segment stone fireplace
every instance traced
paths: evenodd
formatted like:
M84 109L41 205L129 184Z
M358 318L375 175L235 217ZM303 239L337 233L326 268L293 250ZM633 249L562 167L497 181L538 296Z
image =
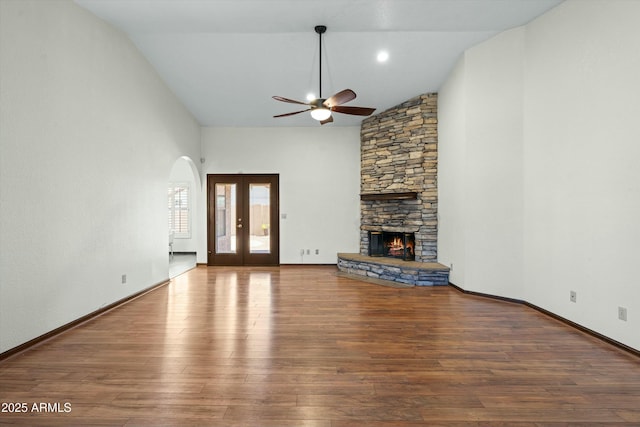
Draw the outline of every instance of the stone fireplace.
M437 93L418 96L395 107L364 120L361 129L361 207L359 264L353 260L341 262L341 253L338 258L338 267L343 271L372 277L381 276L362 262L363 257L374 265L382 265L388 255L379 256L376 251L371 252L372 247L379 247L379 240L385 234L412 235L411 257L402 256L406 269L411 268L411 273L399 272L400 282L414 284L448 284L448 269L437 262ZM438 279L431 280L421 273L429 265L438 271ZM395 280L386 271L383 275L388 280ZM441 276L446 269L446 278ZM399 268L394 265L392 272Z

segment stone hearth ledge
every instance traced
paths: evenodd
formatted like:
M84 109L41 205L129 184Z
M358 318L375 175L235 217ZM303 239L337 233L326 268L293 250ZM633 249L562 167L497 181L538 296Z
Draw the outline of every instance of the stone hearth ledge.
M367 278L379 279L416 286L425 286L448 285L449 281L449 268L441 264L433 262L428 262L406 261L398 259L385 257L370 257L355 253L338 253L337 257L338 259L337 266L340 271L355 276L360 276Z

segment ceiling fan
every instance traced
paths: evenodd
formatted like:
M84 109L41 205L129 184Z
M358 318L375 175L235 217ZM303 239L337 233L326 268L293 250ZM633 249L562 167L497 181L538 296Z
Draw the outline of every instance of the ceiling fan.
M303 102L278 96L273 96L273 99L283 102L310 106L307 109L274 116L274 118L290 116L308 111L314 119L319 121L321 125L328 123L333 122L332 112L354 115L367 116L372 114L376 108L372 108L349 106L343 106L342 104L346 103L356 98L356 94L350 89L346 89L339 92L326 99L322 97L322 34L326 32L327 26L319 25L314 28L319 37L319 98L313 100L309 102Z

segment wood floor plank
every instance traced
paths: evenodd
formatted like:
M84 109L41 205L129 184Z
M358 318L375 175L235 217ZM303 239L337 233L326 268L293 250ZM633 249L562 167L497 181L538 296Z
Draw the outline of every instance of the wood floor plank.
M640 359L523 305L464 294L450 287L396 289L339 277L332 266L285 266L277 268L199 267L175 278L172 282L23 353L0 362L0 403L13 403L70 405L71 412L0 412L0 425L174 425L316 427L514 426L519 427L574 425L640 425Z

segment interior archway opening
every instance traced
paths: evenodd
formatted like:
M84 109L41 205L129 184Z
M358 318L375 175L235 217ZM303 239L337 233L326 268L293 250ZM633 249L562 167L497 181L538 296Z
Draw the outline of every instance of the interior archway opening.
M193 268L197 265L198 240L198 227L197 214L201 187L199 174L194 162L188 157L184 156L177 159L174 163L169 174L167 196L167 231L169 266L169 278L173 278L180 274Z

